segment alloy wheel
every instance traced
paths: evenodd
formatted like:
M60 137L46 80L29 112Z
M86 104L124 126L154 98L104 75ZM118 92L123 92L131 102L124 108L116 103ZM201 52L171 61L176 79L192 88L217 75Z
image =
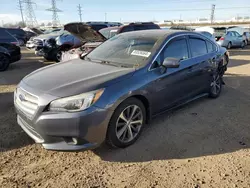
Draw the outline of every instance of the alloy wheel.
M231 47L231 42L229 42L228 45L228 47L226 48L231 49L232 45Z
M143 115L142 111L140 107L136 105L130 105L123 110L119 116L116 123L116 135L120 142L127 143L133 140L138 134L139 133L143 123Z
M221 78L219 74L216 75L215 76L214 74L213 79L210 85L211 87L211 92L215 95L216 95L220 92L221 88Z

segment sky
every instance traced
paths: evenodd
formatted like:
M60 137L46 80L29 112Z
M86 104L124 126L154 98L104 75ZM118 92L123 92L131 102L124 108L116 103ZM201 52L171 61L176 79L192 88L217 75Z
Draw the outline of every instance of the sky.
M142 21L158 21L178 19L187 20L195 20L198 18L209 18L212 4L216 4L215 15L215 19L220 20L225 20L237 16L250 16L250 5L249 0L88 0L56 0L57 7L64 12L58 13L58 15L61 23L65 23L79 21L79 17L77 7L80 3L82 7L82 14L83 21L104 21L106 16L107 21L119 21L123 22ZM21 21L20 11L18 9L18 0L0 0L0 23L15 22ZM51 0L31 0L35 3L33 7L38 23L44 22L46 23L52 19L52 13L44 10L51 7Z

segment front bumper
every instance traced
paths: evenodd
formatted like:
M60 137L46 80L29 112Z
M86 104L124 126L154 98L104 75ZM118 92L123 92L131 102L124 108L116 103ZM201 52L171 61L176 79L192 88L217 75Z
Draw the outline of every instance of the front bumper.
M45 110L47 105L40 105L36 111L36 113L32 118L27 116L15 102L15 107L17 114L17 122L26 133L37 143L42 144L45 149L52 150L79 150L92 149L100 145L105 141L107 128L113 111L92 106L84 111L71 113L64 112L62 113L49 112Z

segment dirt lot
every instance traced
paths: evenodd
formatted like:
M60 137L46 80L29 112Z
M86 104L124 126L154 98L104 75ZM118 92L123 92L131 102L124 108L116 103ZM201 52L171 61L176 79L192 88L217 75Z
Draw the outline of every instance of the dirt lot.
M111 150L105 145L93 151L75 152L61 152L47 151L36 144L25 134L17 124L13 106L13 91L16 85L26 74L44 65L38 58L34 59L29 51L25 51L23 60L10 66L8 71L0 73L0 187L77 187L114 187L118 188L143 187L149 187L184 188L188 187L199 188L212 187L217 188L221 187L230 188L236 187L243 188L250 188L250 117L249 113L250 107L250 48L242 50L236 49L231 51L231 58L230 67L225 78L226 85L220 97L215 100L204 98L180 109L171 113L166 113L156 118L145 129L141 138L132 146L126 149Z

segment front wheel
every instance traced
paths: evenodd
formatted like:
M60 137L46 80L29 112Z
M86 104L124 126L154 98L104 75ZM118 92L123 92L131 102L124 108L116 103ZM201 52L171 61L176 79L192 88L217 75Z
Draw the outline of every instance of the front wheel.
M221 93L222 85L222 77L218 72L214 74L212 78L212 81L210 83L210 88L209 95L211 98L215 98L219 97L220 93Z
M124 148L134 143L139 137L141 133L146 120L146 111L144 106L142 102L139 100L135 98L129 98L119 105L115 111L110 121L107 132L106 140L108 144L112 147L115 147Z

